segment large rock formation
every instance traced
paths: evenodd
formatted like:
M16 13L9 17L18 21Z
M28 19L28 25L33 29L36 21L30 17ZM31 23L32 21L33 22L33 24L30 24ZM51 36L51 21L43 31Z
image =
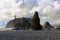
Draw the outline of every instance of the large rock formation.
M30 20L32 19L28 18L20 18L22 19L18 18L13 20L15 21L13 22L15 27L13 27L17 30L23 30L21 29L25 30L30 28Z
M31 29L36 30L42 30L42 25L41 27L40 20L38 14L38 12L36 10L35 13L33 17L32 16L31 28Z
M54 28L49 22L45 22L44 27L45 28L51 29L49 28Z
M31 18L16 18L12 20L11 20L7 23L6 28L14 28L16 30L26 30L30 28L30 22Z

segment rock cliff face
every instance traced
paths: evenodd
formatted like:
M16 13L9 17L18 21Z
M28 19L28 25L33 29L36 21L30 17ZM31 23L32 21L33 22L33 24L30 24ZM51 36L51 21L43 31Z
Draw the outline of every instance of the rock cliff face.
M23 28L28 29L30 25L30 22L31 18L16 18L12 20L11 20L7 23L6 28L14 28L18 27L20 29L25 29ZM18 25L17 26L17 24L18 24Z
M13 20L11 20L7 23L6 28L13 28L14 27L13 22Z

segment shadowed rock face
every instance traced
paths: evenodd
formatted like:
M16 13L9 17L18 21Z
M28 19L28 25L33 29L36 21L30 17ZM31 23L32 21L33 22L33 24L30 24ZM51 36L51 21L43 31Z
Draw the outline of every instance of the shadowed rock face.
M11 20L7 23L6 28L12 28L12 27L17 30L21 30L24 29L24 30L29 28L30 24L30 20L32 19L28 18L16 18L12 20Z
M13 28L14 27L13 22L13 20L11 20L6 24L6 28Z
M40 17L39 19L38 12L36 10L35 13L33 17L32 16L31 28L34 30L42 30L42 27L40 23Z
M38 12L36 10L35 13L33 17L32 16L32 21L31 18L23 18L25 17L21 18L16 18L16 17L15 15L15 19L8 22L6 27L12 27L16 30L25 30L31 28L33 30L42 30L42 27L40 23L40 19L38 15ZM30 24L30 22L31 22L31 23Z

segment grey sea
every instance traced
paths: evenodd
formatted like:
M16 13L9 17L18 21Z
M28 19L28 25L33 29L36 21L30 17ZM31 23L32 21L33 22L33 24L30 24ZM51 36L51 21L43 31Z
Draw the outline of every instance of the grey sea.
M31 31L25 30L10 30L13 28L0 28L0 40L60 40L60 29L58 30L42 30L38 31L30 30Z

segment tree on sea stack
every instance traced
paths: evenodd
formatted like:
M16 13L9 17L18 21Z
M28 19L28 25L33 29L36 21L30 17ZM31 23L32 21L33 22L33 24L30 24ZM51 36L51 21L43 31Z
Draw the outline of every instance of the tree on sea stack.
M36 10L35 13L33 17L32 16L31 25L31 29L34 30L42 30L42 26L40 24L40 20L38 14L38 12Z

